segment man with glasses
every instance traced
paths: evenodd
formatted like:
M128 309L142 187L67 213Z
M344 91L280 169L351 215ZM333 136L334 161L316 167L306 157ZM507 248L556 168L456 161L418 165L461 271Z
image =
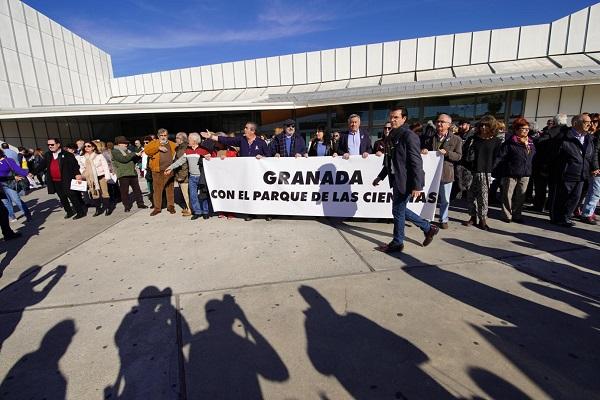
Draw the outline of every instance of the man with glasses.
M436 121L436 134L423 140L421 153L426 154L430 151L437 151L444 158L442 174L438 194L438 199L440 211L440 215L439 226L443 229L447 229L448 225L449 215L448 217L450 197L454 180L454 172L455 164L461 160L462 154L462 141L460 137L453 134L449 130L452 120L448 114L440 114Z
M553 177L557 180L550 217L552 222L563 227L571 227L575 225L571 218L579 203L585 180L600 175L597 152L594 145L592 136L588 134L591 124L590 114L580 114L572 118L572 127L564 136L560 142L553 166Z
M343 154L343 158L347 160L350 155L362 155L363 158L367 158L372 151L372 147L369 133L365 131L361 132L360 127L360 116L356 114L351 114L348 119L348 131L342 133L337 154Z
M154 216L160 213L162 208L162 195L164 189L166 193L167 203L167 211L172 214L175 214L174 199L174 179L172 175L165 175L164 173L172 163L175 154L176 144L168 139L168 132L165 128L158 129L158 139L153 140L145 146L144 151L149 157L148 164L152 172L153 206L153 210L150 215Z
M82 177L80 171L78 162L73 154L62 150L59 138L48 138L47 145L49 150L44 156L44 167L46 171L45 181L47 185L48 194L57 194L63 208L66 212L65 219L73 217L74 220L84 217L85 213L79 193L70 189L72 180L75 179L81 181Z
M340 132L336 131L332 133L331 148L331 153L333 154L337 154L339 150L340 136L341 136Z
M384 126L383 128L382 137L375 142L373 146L373 151L377 156L381 156L384 154L385 150L385 141L392 129L391 125L388 121Z
M425 236L423 246L429 245L440 229L436 226L431 224L420 216L407 208L407 203L411 197L417 197L423 190L425 180L420 149L419 137L404 124L408 117L406 108L402 106L391 108L389 118L392 129L384 158L383 168L373 182L376 187L384 178L389 177L390 186L393 190L392 211L394 222L393 238L390 243L379 248L383 252L390 253L403 251L405 220L411 221L422 230Z
M308 156L304 138L297 134L295 121L291 119L287 119L284 123L284 133L274 136L270 144L270 153L275 157L297 157Z

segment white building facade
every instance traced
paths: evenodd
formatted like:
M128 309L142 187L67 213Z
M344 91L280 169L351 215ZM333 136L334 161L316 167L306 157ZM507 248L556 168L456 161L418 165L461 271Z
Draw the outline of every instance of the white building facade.
M373 135L385 121L385 109L392 103L405 103L414 118L427 119L445 111L455 118L474 120L487 112L506 120L521 114L543 126L546 120L559 112L574 115L583 111L600 112L600 3L546 24L417 38L218 64L114 78L110 55L18 0L0 0L0 139L16 145L41 148L46 138L56 136L68 142L80 137L112 138L117 135L140 136L150 133L158 126L187 131L206 129L239 131L246 119L253 119L269 129L288 117L296 118L302 132L309 133L317 124L336 129L342 127L349 112L358 112Z

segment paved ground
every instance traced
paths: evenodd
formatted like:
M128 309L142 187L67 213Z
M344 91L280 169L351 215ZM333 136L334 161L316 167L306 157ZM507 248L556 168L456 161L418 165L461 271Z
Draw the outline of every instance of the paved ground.
M507 224L492 219L492 232L462 227L455 221L427 249L419 246L423 234L412 226L404 254L392 257L374 250L377 245L390 241L391 224L362 221L329 221L297 218L253 221L209 219L193 221L164 213L152 218L146 210L125 214L120 206L112 216L65 222L55 199L37 191L26 198L35 214L35 222L21 228L25 238L0 245L0 399L188 399L253 398L284 399L399 399L476 398L600 399L600 229L579 224L575 229L555 229L540 215L528 214L528 225ZM454 209L451 218L465 219L460 209Z

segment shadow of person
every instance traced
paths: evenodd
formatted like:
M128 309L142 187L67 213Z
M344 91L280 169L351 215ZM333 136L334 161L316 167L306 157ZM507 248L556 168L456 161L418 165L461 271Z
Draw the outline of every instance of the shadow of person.
M590 327L590 321L512 294L505 290L490 286L454 272L431 265L424 267L402 267L407 274L446 295L497 319L481 326L470 323L469 326L510 361L516 367L551 398L596 398L600 390L600 382L597 378L600 355L600 332ZM418 260L408 254L402 253L396 257L409 265Z
M29 240L35 236L39 235L40 230L44 229L42 226L48 217L60 204L57 200L53 199L30 205L30 209L33 213L31 221L26 223L19 231L23 234L23 236L9 242L0 242L0 253L5 253L3 258L0 262L0 277L2 276L5 268L9 266L11 262L25 246ZM32 202L31 200L28 204Z
M5 340L9 338L16 328L22 317L23 311L27 308L39 303L46 297L66 272L66 266L60 265L37 279L35 279L42 269L40 266L33 266L21 273L18 279L0 290L0 307L3 315L0 327L0 351ZM36 290L36 287L43 285L40 290Z
M481 368L469 367L468 373L472 380L492 399L528 400L531 399L530 397L508 381L485 369Z
M351 170L350 172L342 171L338 171L335 164L331 163L327 163L320 166L318 170L322 182L319 186L320 201L316 202L322 206L324 216L329 217L351 218L356 214L357 208L356 198L353 202L352 188L349 182L352 175ZM328 182L336 182L336 175L339 175L339 184L332 184ZM325 195L327 198L326 202L324 199ZM328 180L329 176L333 180Z
M304 311L307 342L307 353L314 367L323 375L334 376L354 399L428 399L455 398L419 367L428 360L427 355L410 342L361 315L356 313L338 314L318 291L309 286L301 286L298 290L310 307Z
M74 321L69 319L58 323L45 334L38 349L23 356L9 371L0 386L0 396L3 400L16 399L50 399L57 400L66 399L67 379L60 370L59 361L66 352L76 332Z
M213 299L206 303L205 309L208 328L197 333L191 338L188 364L186 368L188 399L241 399L250 400L263 398L257 375L271 381L282 382L289 378L288 370L276 351L250 322L239 305L235 301L232 296L225 295L222 300ZM233 330L233 323L239 321L244 331L244 337Z
M104 399L161 399L181 396L179 363L182 359L181 346L177 344L177 320L181 317L171 302L172 291L168 287L161 291L156 286L148 286L141 291L138 297L138 304L131 309L125 316L115 334L115 343L118 349L120 361L120 369L114 384L104 389ZM183 334L189 335L189 327L182 317L180 323Z

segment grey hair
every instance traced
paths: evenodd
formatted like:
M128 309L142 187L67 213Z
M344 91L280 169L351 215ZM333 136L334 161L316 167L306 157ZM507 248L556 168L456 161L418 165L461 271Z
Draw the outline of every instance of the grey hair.
M448 122L452 123L452 117L448 114L444 113L440 113L438 116L438 118L441 116L446 116L450 121Z
M197 144L199 144L201 142L201 138L199 134L196 132L191 132L188 136L188 141L191 140L192 140Z
M348 121L349 121L353 118L358 118L360 121L360 116L357 114L352 114L348 117Z
M559 113L553 117L553 122L554 120L555 125L567 125L567 115L563 113Z
M182 139L183 141L187 141L188 137L188 135L184 132L178 132L176 135L176 139Z

